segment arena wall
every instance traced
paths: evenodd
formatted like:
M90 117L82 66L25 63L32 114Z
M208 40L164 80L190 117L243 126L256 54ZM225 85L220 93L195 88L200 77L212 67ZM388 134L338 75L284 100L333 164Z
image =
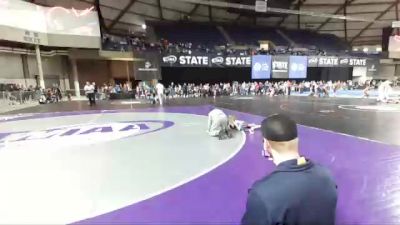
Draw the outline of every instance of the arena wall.
M109 64L110 62L106 60L77 60L77 64L79 77L80 88L83 89L84 86L86 81L93 82L94 82L99 85L110 82L110 79L112 79L110 68ZM71 87L73 87L73 85L71 82Z
M0 83L18 83L25 84L24 74L23 70L22 61L21 55L15 54L0 53Z
M0 83L19 84L26 86L36 86L36 76L38 76L38 70L35 56L18 54L10 53L0 53L0 64L1 68L0 73ZM52 57L42 57L42 63L46 87L50 87L54 84L60 85L63 90L69 89L69 79L68 66L66 63L66 56L54 56Z

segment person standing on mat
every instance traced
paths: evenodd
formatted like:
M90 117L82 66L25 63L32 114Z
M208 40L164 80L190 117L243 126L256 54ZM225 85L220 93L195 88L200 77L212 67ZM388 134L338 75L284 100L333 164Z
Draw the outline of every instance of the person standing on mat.
M261 129L263 137L263 147L262 154L274 162L277 167L273 172L255 183L249 191L245 213L242 219L242 225L274 225L278 224L291 225L334 225L337 200L337 187L329 171L325 168L301 156L298 149L298 142L297 127L295 122L287 116L277 114L269 117L262 122Z
M391 86L390 87L391 81L387 80L383 82L379 85L378 92L378 97L377 101L383 102L384 103L388 103L390 98Z
M157 83L156 88L157 96L161 106L163 105L163 101L165 97L164 96L164 85L160 83Z
M85 87L84 85L84 90L87 97L89 101L89 105L91 106L95 104L94 99L94 86L88 82L87 81Z

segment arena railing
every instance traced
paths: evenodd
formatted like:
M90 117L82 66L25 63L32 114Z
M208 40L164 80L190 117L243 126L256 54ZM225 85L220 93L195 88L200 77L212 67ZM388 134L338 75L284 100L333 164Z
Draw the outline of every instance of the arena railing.
M0 101L1 105L9 105L26 104L36 102L38 102L40 97L40 91L1 91L0 94Z

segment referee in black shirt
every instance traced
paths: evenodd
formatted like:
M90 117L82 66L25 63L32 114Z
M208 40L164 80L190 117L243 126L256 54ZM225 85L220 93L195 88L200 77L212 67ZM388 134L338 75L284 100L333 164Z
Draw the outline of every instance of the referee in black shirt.
M287 116L277 114L269 117L262 122L263 146L263 155L272 160L277 166L276 170L255 183L249 191L246 209L246 211L242 219L242 225L334 225L337 199L337 187L332 177L327 169L299 155L298 144L297 127L295 122Z

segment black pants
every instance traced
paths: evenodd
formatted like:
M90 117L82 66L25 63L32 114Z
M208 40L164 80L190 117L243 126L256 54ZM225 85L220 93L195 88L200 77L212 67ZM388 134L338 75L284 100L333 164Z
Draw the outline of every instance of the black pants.
M95 94L93 93L89 93L87 97L88 97L89 101L89 103L91 106L96 104L95 99Z

